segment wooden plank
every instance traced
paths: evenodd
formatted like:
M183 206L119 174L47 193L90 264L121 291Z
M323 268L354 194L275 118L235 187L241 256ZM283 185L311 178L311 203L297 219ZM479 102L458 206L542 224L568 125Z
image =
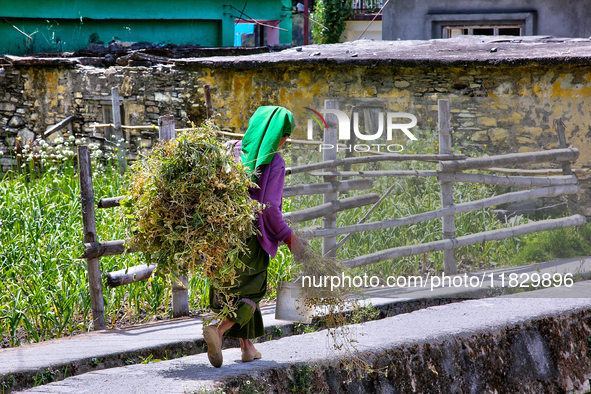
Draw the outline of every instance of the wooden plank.
M288 213L284 214L284 218L294 223L297 223L315 219L322 217L326 215L349 209L372 204L379 200L379 195L373 193L365 195L350 197L324 204L314 207Z
M355 156L355 150L354 148L356 144L356 133L351 133L349 140L346 141L347 148L345 151L345 159L352 158ZM354 126L354 114L358 113L358 109L354 104L351 109L350 115L349 120L350 118L350 130L353 130ZM352 164L345 163L343 166L343 171L351 171ZM343 181L350 179L347 177L340 177ZM341 196L346 196L346 193L341 193ZM293 173L291 168L289 173ZM366 127L367 130L367 124Z
M112 272L105 274L107 281L108 286L111 288L129 284L148 279L156 268L156 265L152 264L152 265L143 264Z
M84 243L91 243L96 242L96 221L94 205L94 194L92 180L92 174L90 152L87 145L78 145L78 154L79 176L81 192L81 202L84 238ZM106 328L100 267L99 258L87 258L87 267L93 319L93 330L102 330Z
M102 209L106 208L110 208L120 206L120 202L123 197L124 196L120 196L116 197L113 197L100 199L96 207Z
M46 138L50 136L52 134L61 130L70 124L75 118L73 115L66 118L55 125L50 127L44 132L43 137Z
M462 160L467 157L464 155L458 155L454 154L444 155L439 154L435 155L428 154L420 155L390 154L392 155L373 157L354 157L342 159L338 159L288 168L285 171L294 174L308 172L321 169L326 169L331 167L344 166L348 166L356 164L361 164L384 161L398 162L409 161L416 161L437 162L441 160ZM350 171L344 170L345 173Z
M378 177L405 176L439 176L440 172L436 170L401 170L399 171L332 171L314 172L310 172L309 175L314 176L322 176L331 175L338 176L358 177L369 178L374 177Z
M288 186L284 187L283 192L283 197L285 198L304 195L308 195L323 194L327 192L339 192L355 190L363 190L373 187L373 181L370 179L356 179L356 180L326 183L318 183Z
M585 225L586 221L584 216L580 215L575 215L565 218L546 220L512 227L505 229L494 230L460 237L453 239L448 239L416 245L399 247L389 249L366 255L360 256L340 262L346 266L352 268L368 265L391 259L415 255L455 249L461 247L490 241L516 237L522 235L536 232L545 231L561 228Z
M529 170L517 169L511 169L497 168L491 167L493 168L483 168L480 170L491 172L506 174L520 175L525 176L543 176L562 175L562 169L533 169ZM572 169L574 175L581 176L587 176L591 173L591 169L583 168L585 169Z
M159 134L159 139L165 141L174 140L176 137L175 124L175 120L173 115L166 115L158 118Z
M565 131L566 127L564 123L560 117L554 119L554 126L557 133L558 138L559 142L558 147L561 148L567 148L568 146L566 140ZM569 160L561 162L563 173L563 175L572 175L571 164Z
M537 152L531 152L517 153L478 158L471 158L463 160L441 162L440 165L441 170L447 172L468 170L471 169L480 169L490 167L503 167L551 162L572 161L576 161L579 155L579 151L575 148L571 148L556 149Z
M380 198L365 214L357 224L363 224L369 217L389 195L392 191L395 188L396 184L392 184L389 188ZM341 239L333 249L336 250L346 243L346 242L354 233L348 233Z
M173 317L189 316L189 305L188 282L188 278L185 276L180 276L176 278L171 278L172 284L172 303ZM174 140L176 138L175 123L174 115L166 115L158 118L159 132L159 139L166 141Z
M451 114L449 104L449 100L440 99L438 102L438 121L439 143L439 154L443 155L452 153L451 146ZM443 209L453 206L454 202L453 193L453 182L440 179L441 199ZM452 275L457 273L457 264L455 256L455 251L453 250L445 250L443 253L444 273L447 275ZM443 239L451 239L455 238L455 219L453 214L442 216L442 227ZM444 172L443 162L440 162L440 169Z
M188 287L188 278L185 276L181 276L177 277L171 277L172 287L172 307L173 317L178 317L189 316L189 310Z
M331 191L339 192L344 191L359 190L370 189L373 185L373 181L370 179L356 179L356 180L336 182L332 183L319 183L288 186L284 187L283 197L292 197L296 196L322 194ZM100 199L97 205L98 208L110 208L120 206L120 202L123 196L114 197Z
M203 88L204 92L204 96L206 113L206 118L209 119L213 116L213 109L211 97L210 86L208 85L204 85Z
M125 240L110 240L112 241L94 242L84 243L84 253L78 258L96 258L104 256L117 255L128 253L134 253L138 251L135 247L125 247Z
M454 182L460 182L477 183L491 185L496 185L512 187L524 187L528 188L535 187L546 187L573 184L577 184L578 180L575 175L550 177L516 176L500 176L481 174L447 173L441 173L438 180L442 180Z
M442 217L446 215L456 214L489 208L497 205L522 201L529 201L541 198L552 197L563 195L570 195L578 193L581 189L578 185L568 185L564 186L559 186L514 192L470 202L458 204L443 209L417 214L402 218L342 227L332 230L308 230L303 232L302 236L307 239L328 236L334 236L346 234L352 232L370 231L409 225L429 220L434 220Z
M323 149L323 161L335 161L337 157L338 133L338 120L334 114L328 114L324 117L329 127L324 132L324 141L325 145L333 146L333 149ZM322 255L328 257L336 257L336 237L324 237L322 241ZM326 229L333 229L337 227L337 222L336 211L328 211L324 214L323 221L323 227ZM338 192L334 191L329 191L323 194L323 201L324 205L331 205L338 200ZM339 109L339 104L337 100L325 100L324 105L324 109ZM328 175L323 177L325 183L337 182L337 176ZM328 170L336 170L336 167L329 167Z
M119 88L114 86L111 90L113 126L113 130L116 140L117 148L117 152L120 169L120 173L123 175L125 172L127 167L126 150L126 144L125 140L121 126L121 116L120 107Z

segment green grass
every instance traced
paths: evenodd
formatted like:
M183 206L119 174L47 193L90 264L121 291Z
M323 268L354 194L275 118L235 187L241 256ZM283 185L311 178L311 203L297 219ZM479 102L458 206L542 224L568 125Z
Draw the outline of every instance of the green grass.
M518 265L564 258L570 258L591 255L591 224L577 228L564 228L530 235L530 239L521 249L517 255L511 262L516 265Z

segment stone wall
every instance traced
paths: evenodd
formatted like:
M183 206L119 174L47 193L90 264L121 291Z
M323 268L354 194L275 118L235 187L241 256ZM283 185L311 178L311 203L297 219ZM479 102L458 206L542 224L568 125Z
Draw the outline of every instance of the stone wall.
M515 66L508 64L493 66L418 66L315 65L286 62L270 67L255 67L237 62L231 67L206 60L149 67L120 67L98 68L76 64L45 66L12 65L4 67L4 77L0 76L0 151L7 153L18 135L25 141L40 135L50 126L70 115L77 115L72 132L77 136L102 135L108 130L90 127L95 123L107 122L106 114L110 113L110 91L113 86L119 86L122 100L123 125L156 125L159 115L175 115L177 128L186 127L189 121L200 123L205 116L202 86L211 84L214 110L220 115L216 119L222 128L244 133L251 115L259 105L283 105L293 110L297 116L303 116L302 109L296 106L298 100L322 97L352 98L386 98L411 103L416 99L419 127L436 125L436 99L450 97L453 116L454 144L467 141L482 148L482 152L497 153L546 149L556 146L556 137L552 127L552 117L563 116L567 126L567 141L582 152L576 167L591 167L591 120L584 97L591 96L591 65L541 65ZM150 147L157 136L156 129L126 131L126 139L132 160L140 144ZM474 107L473 98L486 98L488 109ZM10 162L5 153L2 159L2 168L6 171Z

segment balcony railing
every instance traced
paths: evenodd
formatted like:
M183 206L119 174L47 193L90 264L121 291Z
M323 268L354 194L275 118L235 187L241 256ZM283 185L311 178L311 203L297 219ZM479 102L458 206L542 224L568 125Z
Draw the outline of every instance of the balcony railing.
M352 8L355 13L373 13L378 12L383 5L384 0L352 0Z

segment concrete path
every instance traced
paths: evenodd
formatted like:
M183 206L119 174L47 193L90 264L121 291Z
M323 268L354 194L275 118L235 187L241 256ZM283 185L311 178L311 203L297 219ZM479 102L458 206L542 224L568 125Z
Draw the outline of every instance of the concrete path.
M27 375L30 381L37 375L51 368L58 378L68 376L135 363L151 355L155 359L171 359L183 355L193 355L205 351L202 333L202 320L198 318L187 318L148 324L119 330L96 332L14 348L0 349L0 376L5 375L19 376L24 380ZM591 272L591 257L582 259L569 259L523 267L505 268L468 274L467 278L484 278L482 285L474 286L467 286L435 288L432 292L429 281L427 286L415 288L390 288L386 286L367 290L368 302L382 310L382 314L388 316L410 312L446 303L461 301L456 297L469 298L480 298L504 293L511 289L507 280L502 285L499 274L504 272L506 276L510 273L525 274L545 273L564 275L570 273L579 278L587 278ZM274 320L274 304L263 308L264 321L267 332L267 339L294 334L293 323ZM534 292L522 293L518 297L559 293L558 297L588 297L578 291L584 291L588 288L576 286L569 288L563 286L544 292ZM232 354L240 351L228 350Z
M586 348L577 354L578 343L557 353L554 342L561 340L574 340L581 337L563 327L582 330L582 324L577 324L583 315L589 321L591 313L591 281L574 284L578 293L588 298L553 299L548 297L561 294L557 288L536 291L536 296L547 298L541 303L538 298L507 297L465 301L426 309L350 327L358 354L369 363L390 368L387 377L367 378L356 382L363 390L344 380L337 358L350 355L345 350L334 350L325 330L257 344L264 358L250 363L241 363L239 349L224 350L224 365L218 369L211 367L205 354L144 365L134 365L91 372L24 391L28 393L83 393L104 394L190 393L222 383L237 386L264 382L278 392L286 392L290 374L288 370L296 363L319 363L319 375L314 387L324 385L332 392L409 392L412 385L419 392L491 392L504 383L493 376L497 371L491 370L490 362L501 369L508 368L507 372L501 371L508 386L503 392L557 392L562 387L581 389L588 388L589 363ZM566 353L571 366L576 363L588 366L585 371L571 371L564 369L565 364L558 353ZM588 333L581 339L586 344Z

